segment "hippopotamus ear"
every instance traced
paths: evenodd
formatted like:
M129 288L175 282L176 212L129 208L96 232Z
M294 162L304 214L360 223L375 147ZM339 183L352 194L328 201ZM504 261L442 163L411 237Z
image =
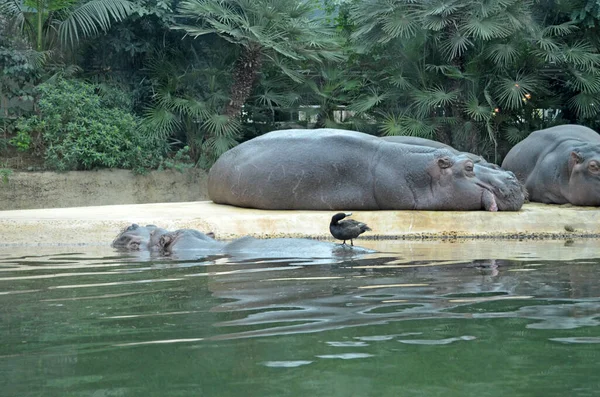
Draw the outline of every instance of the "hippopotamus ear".
M438 159L438 166L443 169L446 168L450 168L453 164L452 160L449 157L445 156Z
M165 234L160 237L159 241L159 245L164 248L165 247L169 245L172 241L173 240L173 236L169 233L170 234Z
M573 150L570 154L570 156L568 164L569 169L569 173L571 173L575 165L583 163L584 159L582 155L578 152Z
M578 152L574 151L572 151L570 155L570 160L577 164L579 164L583 163L584 159L582 155Z

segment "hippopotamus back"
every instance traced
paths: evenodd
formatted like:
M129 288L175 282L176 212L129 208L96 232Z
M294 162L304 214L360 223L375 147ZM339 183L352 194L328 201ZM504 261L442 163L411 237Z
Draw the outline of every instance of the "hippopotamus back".
M473 162L467 158L458 156L446 149L435 149L387 142L371 135L353 131L329 129L289 130L275 131L243 143L223 154L209 171L208 188L209 197L216 203L264 209L351 210L408 209L449 210L519 210L524 199L518 183L514 180L503 186L490 186L478 180L473 170Z
M428 147L438 149L442 148L450 151L456 155L462 155L467 157L475 163L493 168L499 168L498 166L492 163L488 163L482 156L468 152L460 152L451 146L438 141L419 137L399 135L400 136L387 136L379 138L391 142Z
M569 203L576 205L600 205L600 135L590 128L577 125L562 125L542 130L534 131L525 139L513 147L506 156L502 164L502 168L512 171L525 185L531 201L562 204Z

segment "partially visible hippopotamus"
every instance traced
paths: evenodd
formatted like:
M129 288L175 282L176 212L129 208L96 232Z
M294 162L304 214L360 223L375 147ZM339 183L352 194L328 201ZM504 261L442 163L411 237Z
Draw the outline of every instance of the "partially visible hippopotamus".
M194 258L211 255L228 256L238 259L263 258L315 258L328 259L352 256L376 252L372 250L360 247L345 247L338 244L311 239L291 238L258 239L251 237L244 237L228 242L217 241L212 233L203 233L193 229L181 229L171 232L153 225L142 227L134 223L117 236L111 245L115 248L136 251L153 252L160 255L175 255L180 258Z
M443 148L450 150L459 157L465 157L471 159L474 164L474 169L476 176L488 185L495 186L500 186L511 185L516 178L512 172L504 170L496 164L487 162L482 156L467 152L461 152L446 144L436 141L418 137L408 136L390 136L379 138L387 141L431 148L433 150ZM519 182L520 186L525 202L528 201L528 194L524 185Z
M482 156L472 153L459 151L451 146L438 141L412 136L386 136L379 138L386 141L411 145L428 147L438 149L446 149L459 156L461 155L471 159L474 163L486 166L492 168L501 168L497 165L486 161Z
M502 164L502 168L512 171L524 184L528 192L531 201L560 204L567 203L584 206L600 206L600 135L590 128L577 125L562 125L546 129L532 132L528 137L513 147L506 156Z
M515 211L521 209L524 199L520 184L512 174L498 170L498 179L491 184L476 176L473 161L444 148L433 150L425 147L388 142L379 138L359 132L332 129L298 130L274 131L243 143L223 154L209 171L208 188L209 197L216 203L263 209L319 210L491 210Z
M160 248L160 239L162 235L168 232L166 229L163 229L153 225L140 226L134 223L123 230L112 242L111 246L115 248L135 251L144 250L155 250Z
M181 229L163 234L160 238L159 245L162 253L167 254L189 250L200 251L205 251L211 253L219 253L225 244L214 239L212 233L206 234L193 229Z
M339 244L311 239L297 238L284 238L258 239L253 237L247 236L232 241L223 247L223 252L228 255L239 258L247 257L254 258L329 258L342 256L342 257L376 252L359 246L347 247Z

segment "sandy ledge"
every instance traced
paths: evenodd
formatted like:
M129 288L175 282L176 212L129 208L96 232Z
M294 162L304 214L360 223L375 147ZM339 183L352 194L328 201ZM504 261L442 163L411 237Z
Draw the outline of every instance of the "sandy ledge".
M213 231L219 239L230 239L246 235L261 237L303 237L331 239L328 230L329 219L336 211L270 211L240 208L215 204L209 201L124 205L6 211L0 211L0 246L81 245L106 245L125 227L132 223L157 225L168 229L193 228L203 231ZM374 230L361 236L361 240L378 239L395 239L528 238L600 238L600 208L537 204L527 204L518 212L452 211L353 211L353 218L367 223Z

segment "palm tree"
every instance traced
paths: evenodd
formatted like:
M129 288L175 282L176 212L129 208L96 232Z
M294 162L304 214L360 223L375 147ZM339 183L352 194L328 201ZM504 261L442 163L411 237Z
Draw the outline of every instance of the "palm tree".
M66 0L26 0L25 2L17 0L0 0L0 12L18 24L29 35L31 42L37 51L50 50L58 44L64 47L75 44L83 37L91 37L102 31L106 32L113 22L121 21L135 10L134 4L127 0ZM59 43L55 43L58 38Z
M407 134L438 138L464 150L481 151L488 149L490 154L497 155L498 140L502 137L515 141L521 138L540 108L551 108L566 103L581 116L590 115L592 105L599 92L598 56L585 40L572 41L574 26L569 22L542 25L531 0L365 0L352 3L350 13L354 26L353 36L357 50L366 63L376 58L378 66L371 93L363 93L354 106L378 116L383 134ZM557 96L557 83L561 88Z
M173 28L183 30L193 38L213 33L234 44L239 50L239 55L233 69L229 101L226 105L223 114L228 117L239 117L243 106L251 95L253 87L265 62L270 62L295 81L303 81L303 74L300 70L303 62L312 61L320 62L324 60L337 62L343 59L335 33L331 28L313 17L314 7L309 1L297 0L184 0L178 8L181 23Z

